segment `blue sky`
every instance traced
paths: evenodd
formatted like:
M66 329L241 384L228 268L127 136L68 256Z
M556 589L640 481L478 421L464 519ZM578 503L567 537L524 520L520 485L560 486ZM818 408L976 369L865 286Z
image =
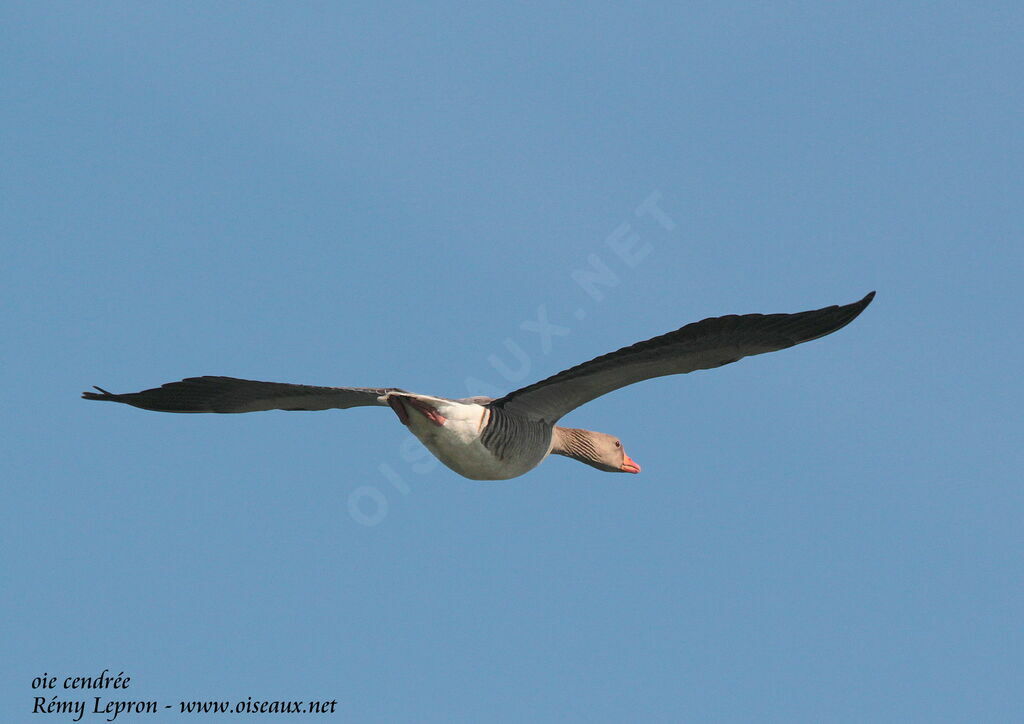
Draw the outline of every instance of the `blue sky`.
M131 698L147 700L338 699L338 721L1009 721L1024 708L1020 287L1022 255L1022 10L1014 3L866 3L520 4L52 3L5 3L0 11L0 218L4 368L2 558L6 721L28 720L35 676L127 672ZM512 389L611 350L712 315L800 310L853 301L875 288L879 297L853 325L820 341L708 372L644 382L574 411L565 422L619 435L644 473L609 476L560 457L511 482L472 483L429 461L388 410L177 417L77 399L93 383L123 393L202 373L324 385L393 385L442 396ZM614 279L590 294L576 277L597 263ZM563 333L547 339L530 328L543 315ZM627 239L635 255L616 255L615 239ZM661 215L636 213L650 199Z

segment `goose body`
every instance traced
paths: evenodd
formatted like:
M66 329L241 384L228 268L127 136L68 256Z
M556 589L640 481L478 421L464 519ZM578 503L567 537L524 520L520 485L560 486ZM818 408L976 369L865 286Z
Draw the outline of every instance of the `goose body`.
M389 406L399 419L440 461L456 473L475 480L502 480L517 477L535 468L552 453L569 457L603 471L637 473L641 470L614 436L594 431L560 427L556 424L564 414L601 395L646 379L721 366L748 356L778 350L831 334L857 317L875 296L873 291L856 303L791 314L750 314L710 318L596 358L496 399L481 397L454 399L418 394L395 388L322 387L209 376L188 378L136 393L114 394L97 387L98 392L83 392L85 399L118 402L153 411L234 413L270 410L311 411L366 406Z
M439 460L456 473L475 480L503 480L519 476L532 469L545 459L551 451L552 427L539 423L525 423L532 429L520 434L501 434L507 427L497 420L491 425L492 415L504 417L505 413L487 404L390 391L385 396L385 401L394 409L397 404L404 408L404 415L396 409L399 418L409 429Z

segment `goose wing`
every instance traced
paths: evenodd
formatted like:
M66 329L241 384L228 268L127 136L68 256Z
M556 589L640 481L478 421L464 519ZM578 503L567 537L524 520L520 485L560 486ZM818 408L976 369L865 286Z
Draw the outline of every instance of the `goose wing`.
M134 393L114 394L96 386L97 392L83 392L84 399L119 402L144 409L165 412L194 413L238 413L271 410L310 411L386 405L379 397L391 391L401 391L396 388L325 387L249 380L220 376L203 376L190 378Z
M563 371L549 378L512 392L492 404L510 411L552 424L568 412L604 394L646 379L713 368L734 362L744 357L783 349L830 334L848 324L862 312L873 299L875 292L871 292L858 302L791 314L753 314L716 317L689 324L677 330L618 350Z

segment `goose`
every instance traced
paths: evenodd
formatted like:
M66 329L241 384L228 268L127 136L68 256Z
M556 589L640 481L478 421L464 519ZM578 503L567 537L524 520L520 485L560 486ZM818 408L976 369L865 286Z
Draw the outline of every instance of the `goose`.
M857 302L796 313L730 315L710 318L606 354L509 393L499 399L481 396L455 399L412 393L399 388L327 387L247 380L221 376L192 377L135 393L113 394L97 386L98 392L83 392L84 399L118 402L146 410L181 413L240 413L270 410L313 411L368 406L389 406L400 420L441 462L458 474L474 480L505 480L525 474L552 454L565 456L606 472L640 473L640 465L627 455L620 439L610 434L556 425L565 414L604 394L647 379L720 367L745 357L788 348L833 333L855 319L874 298L874 290Z

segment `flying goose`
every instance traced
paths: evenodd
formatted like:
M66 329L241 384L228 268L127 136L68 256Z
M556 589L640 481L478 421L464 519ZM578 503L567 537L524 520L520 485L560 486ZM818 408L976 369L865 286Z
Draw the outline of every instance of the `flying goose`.
M219 376L194 377L134 393L114 394L96 386L98 393L83 392L84 399L118 402L153 411L235 413L271 410L308 411L366 406L389 406L401 421L443 463L457 473L474 480L499 480L517 477L533 469L551 453L566 456L607 472L640 473L640 466L627 455L619 439L609 434L555 425L565 414L597 397L642 380L718 367L751 355L779 350L828 335L854 320L874 298L873 291L856 303L791 314L755 314L721 316L689 324L675 331L609 353L512 392L499 399L484 397L453 399L411 393L398 388L324 387L248 380Z

